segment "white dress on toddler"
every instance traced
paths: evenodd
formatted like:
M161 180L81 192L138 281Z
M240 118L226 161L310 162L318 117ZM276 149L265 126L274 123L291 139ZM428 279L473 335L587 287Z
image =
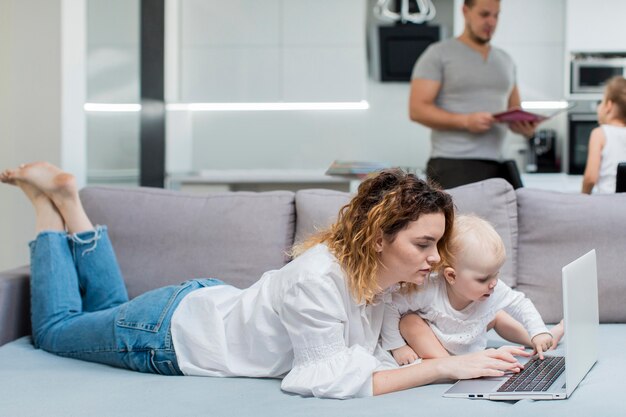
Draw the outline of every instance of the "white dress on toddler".
M549 332L540 315L531 301L522 293L512 289L503 282L499 281L490 297L483 301L475 301L462 310L456 310L450 305L445 280L436 274L432 274L425 284L423 289L409 293L397 291L392 294L391 301L386 305L381 336L383 349L390 350L399 348L407 344L399 332L399 320L406 313L415 312L429 323L432 330L447 351L452 354L459 355L484 350L487 344L487 327L494 319L498 311L503 310L522 323L531 338L538 334Z

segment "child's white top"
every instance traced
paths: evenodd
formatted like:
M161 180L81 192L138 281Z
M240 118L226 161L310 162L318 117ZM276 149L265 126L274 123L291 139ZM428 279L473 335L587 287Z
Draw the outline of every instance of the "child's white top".
M382 294L377 304L356 303L351 295L345 275L336 258L325 245L316 245L279 270L265 273L257 283L243 290L227 285L221 285L196 290L185 296L173 314L171 328L172 338L179 366L185 375L212 376L283 377L281 388L286 391L308 396L339 398L370 396L373 390L372 375L379 370L398 367L393 358L378 344L386 302L390 300L391 293Z
M616 126L605 124L601 126L605 137L605 144L601 153L601 160L599 176L595 191L598 193L615 193L616 185L616 179L617 165L621 162L626 162L626 127Z
M548 331L540 315L532 303L523 293L513 290L502 281L498 282L492 295L486 300L473 302L467 307L460 311L455 310L450 304L444 279L432 274L424 289L408 294L397 291L392 296L392 301L386 305L382 331L382 347L388 351L407 345L399 332L399 321L401 316L409 312L416 312L429 323L433 331L446 350L455 355L459 355L486 349L487 339L486 334L488 325L495 317L498 310L504 310L523 324L531 337Z

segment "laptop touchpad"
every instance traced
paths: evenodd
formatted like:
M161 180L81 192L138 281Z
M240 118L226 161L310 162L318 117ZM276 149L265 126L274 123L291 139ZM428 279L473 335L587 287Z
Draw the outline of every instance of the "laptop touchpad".
M503 383L508 377L507 375L506 377L490 378L484 378L469 380L465 380L459 381L447 392L451 394L456 393L490 393L495 391L497 387Z

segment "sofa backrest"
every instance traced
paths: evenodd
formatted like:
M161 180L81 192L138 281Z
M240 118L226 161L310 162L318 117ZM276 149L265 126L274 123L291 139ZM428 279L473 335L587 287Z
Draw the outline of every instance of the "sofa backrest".
M517 210L514 191L508 182L500 179L492 179L483 182L467 185L448 190L452 196L458 213L473 213L486 219L491 223L503 239L507 253L507 259L500 273L501 279L509 285L515 285L515 276L517 252ZM300 242L312 233L326 227L336 220L339 209L349 201L351 194L330 190L301 190L296 193L296 208L297 216L295 242Z
M626 265L626 234L623 229L626 224L626 194L590 195L562 193L522 188L517 191L519 224L518 257L518 289L531 298L546 321L555 322L562 318L561 268L593 248L597 250L600 321L605 322L626 322L626 280L623 275Z
M158 189L140 188L87 187L81 191L81 197L86 211L94 223L108 226L110 235L130 296L133 297L150 289L169 284L176 284L188 279L216 277L238 287L245 288L252 284L266 271L282 267L289 259L287 253L293 243L295 223L294 193L285 191L255 193L251 192L230 192L201 195Z
M312 233L326 227L336 219L339 209L349 201L351 194L328 190L302 190L295 193L284 191L255 193L245 192L231 192L202 195L147 188L88 187L80 192L86 210L94 223L107 225L131 298L152 288L200 277L216 277L240 288L253 284L265 271L282 267L289 261L288 252L294 241L300 242ZM626 238L621 226L626 224L626 194L587 196L521 188L515 192L504 180L493 179L448 190L453 197L458 213L474 213L491 222L503 239L508 255L500 276L503 281L525 293L535 304L546 322L557 322L562 316L561 289L561 267L593 248L597 249L600 305L600 319L604 322L626 322L626 282L623 278Z
M511 287L515 287L517 283L516 277L518 250L517 242L518 238L518 219L515 192L510 184L503 179L495 178L454 188L447 191L452 195L456 208L456 212L462 214L476 214L491 223L502 239L507 253L506 260L500 271L499 278Z

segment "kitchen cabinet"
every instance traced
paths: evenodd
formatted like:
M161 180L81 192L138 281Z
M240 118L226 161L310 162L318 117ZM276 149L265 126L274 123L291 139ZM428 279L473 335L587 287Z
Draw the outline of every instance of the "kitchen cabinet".
M624 16L626 12L626 2L622 0L603 0L599 2L591 2L587 0L567 0L566 15L566 46L568 51L581 52L626 52L626 25L624 25Z
M210 0L186 0L180 2L180 79L180 102L308 102L359 101L365 99L366 69L365 31L364 26L366 12L363 0L242 0L236 1Z
M516 64L518 86L524 100L558 100L564 97L564 73L563 69L564 55L564 12L565 4L564 0L509 0L501 4L502 10L497 29L494 36L493 43L508 52L513 58Z

